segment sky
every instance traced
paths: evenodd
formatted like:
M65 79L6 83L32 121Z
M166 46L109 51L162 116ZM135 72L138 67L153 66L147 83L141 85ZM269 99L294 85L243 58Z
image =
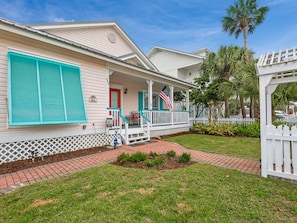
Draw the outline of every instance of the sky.
M0 17L22 24L35 24L59 22L113 21L117 22L119 25L139 48L146 54L155 46L159 46L189 53L205 48L216 53L220 46L227 46L232 45L243 46L243 38L241 34L237 39L222 30L222 18L226 15L226 11L229 6L234 4L235 0L0 0ZM288 49L297 47L297 0L258 0L258 7L264 6L268 6L269 10L263 23L258 26L253 34L248 35L247 41L249 49L253 50L256 58L265 53Z

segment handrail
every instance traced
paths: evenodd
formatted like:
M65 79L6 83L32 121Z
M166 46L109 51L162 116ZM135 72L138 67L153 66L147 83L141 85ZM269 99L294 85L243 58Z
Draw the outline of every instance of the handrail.
M122 109L120 108L115 108L107 107L107 110L118 110L119 111L119 115L124 122L127 123L128 123L128 121L124 116L122 112Z
M119 114L122 119L125 123L129 123L127 119L123 116L122 110L123 109L119 108Z
M144 118L147 122L151 122L149 118L148 117L144 115L142 111L139 111L140 116Z

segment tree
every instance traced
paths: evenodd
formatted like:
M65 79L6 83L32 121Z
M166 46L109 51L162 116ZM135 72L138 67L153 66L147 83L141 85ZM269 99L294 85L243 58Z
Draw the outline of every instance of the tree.
M237 46L221 46L217 53L210 53L202 65L202 69L203 75L210 77L210 79L218 84L216 94L220 95L220 98L225 101L225 117L229 117L229 99L234 93L231 89L230 91L231 85L230 80L237 71L236 70L241 62L244 60L244 53L243 49Z
M258 8L256 0L237 0L234 5L231 5L227 10L227 16L223 17L222 23L223 27L223 31L227 32L231 35L235 34L236 39L242 33L243 35L244 45L243 49L246 54L246 59L248 62L249 58L247 51L247 35L253 33L256 27L263 22L268 11L268 7L265 6Z
M255 66L256 60L251 60L249 61L243 61L243 63L239 63L239 66L236 73L235 72L234 79L232 80L234 87L236 85L235 90L238 94L240 98L240 102L242 111L242 115L244 119L246 116L244 109L244 98L250 98L250 116L251 118L255 118L259 111L254 108L258 108L257 104L259 99L259 79L256 72L256 68Z
M272 105L273 109L286 110L288 111L289 107L290 101L296 101L297 99L297 84L295 83L287 83L285 84L281 84L278 86L273 94L273 100Z

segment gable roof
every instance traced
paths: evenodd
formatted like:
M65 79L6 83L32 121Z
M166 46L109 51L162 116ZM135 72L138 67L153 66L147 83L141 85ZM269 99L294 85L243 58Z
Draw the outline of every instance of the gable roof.
M123 39L128 46L132 48L136 59L139 63L139 64L144 66L145 68L152 69L157 71L158 70L154 65L141 50L132 40L120 26L114 21L92 21L90 22L68 22L56 23L38 24L34 24L28 25L31 27L37 30L39 30L51 33L51 31L56 30L78 29L95 28L103 28L110 27L116 31ZM126 59L125 55L120 55L122 56L116 56L124 60Z
M139 71L152 76L158 78L177 84L186 88L196 88L195 84L191 84L179 79L170 77L171 76L158 72L158 71L141 67L135 65L122 60L116 57L98 50L93 49L69 40L50 34L46 32L35 29L29 26L22 25L0 17L0 30L4 30L15 34L36 40L66 49L96 58L115 64L138 71Z
M196 51L193 53L188 53L176 50L171 49L158 46L154 46L149 52L148 55L147 53L148 58L152 57L153 55L157 53L166 51L167 52L178 54L185 56L191 57L193 58L204 59L204 57L199 55L196 55L199 53L204 50L204 49L197 51ZM208 51L209 50L205 49L206 50Z

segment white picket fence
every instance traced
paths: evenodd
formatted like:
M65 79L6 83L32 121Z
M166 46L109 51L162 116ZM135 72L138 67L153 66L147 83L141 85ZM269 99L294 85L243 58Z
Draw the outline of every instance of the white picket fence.
M262 157L262 168L267 168L267 175L275 176L293 180L297 180L297 127L293 126L291 129L287 126L282 127L282 126L275 127L274 125L270 126L267 126L267 130L266 139L266 148L263 147L261 153L267 154L267 157ZM266 159L268 160L263 160L263 158ZM265 149L266 151L262 151Z
M246 119L240 118L218 118L217 123L231 123L239 125L249 125L255 122L257 120L250 118L244 118ZM193 124L204 123L202 124L207 124L209 122L208 119L209 118L194 118L193 120Z

